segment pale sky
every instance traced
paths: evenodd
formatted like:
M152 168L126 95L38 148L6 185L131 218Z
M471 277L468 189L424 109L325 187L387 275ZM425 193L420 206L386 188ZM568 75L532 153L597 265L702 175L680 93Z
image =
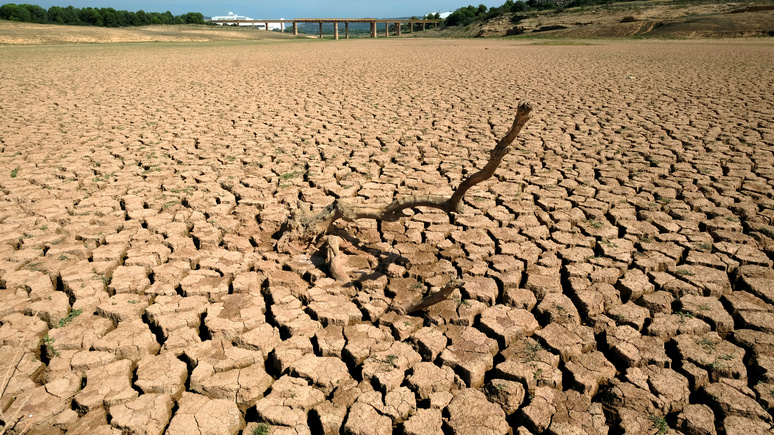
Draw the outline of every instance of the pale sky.
M179 0L133 1L129 0L41 1L32 0L27 3L36 4L47 9L51 6L97 7L111 7L118 10L157 12L171 11L174 16L189 12L200 12L206 16L217 16L226 15L230 12L256 19L329 18L386 18L420 16L429 13L451 11L472 4L476 6L482 2L489 7L502 5L506 0L496 1L478 0L473 3L463 0L384 0L375 2L363 0L229 0L219 2L194 0L183 1ZM11 0L0 0L0 4L11 3Z

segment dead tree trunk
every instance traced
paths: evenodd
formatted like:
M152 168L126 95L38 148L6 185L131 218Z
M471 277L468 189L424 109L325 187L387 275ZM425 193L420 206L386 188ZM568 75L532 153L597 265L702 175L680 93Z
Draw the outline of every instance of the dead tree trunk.
M451 197L424 195L411 196L398 199L387 205L352 205L337 199L317 214L312 216L303 209L303 204L299 204L298 208L292 211L288 219L280 230L281 237L277 243L277 249L281 252L294 252L293 244L310 246L330 230L334 222L340 219L351 222L360 219L373 219L385 221L395 221L402 217L407 217L403 210L416 207L426 207L440 209L447 213L463 211L462 199L467 191L475 185L492 177L502 160L512 149L512 143L530 117L532 106L526 102L521 102L518 107L515 119L510 129L491 151L489 159L485 167L464 180Z

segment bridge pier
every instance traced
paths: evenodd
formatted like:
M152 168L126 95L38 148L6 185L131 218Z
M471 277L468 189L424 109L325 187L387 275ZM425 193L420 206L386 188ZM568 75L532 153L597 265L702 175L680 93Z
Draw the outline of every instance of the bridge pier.
M401 36L401 24L400 22L396 22L395 24L396 30L396 36Z
M338 40L339 38L338 27L338 23L334 22L333 24L334 28L334 40Z
M319 23L319 38L322 39L323 37L323 24L321 20Z
M345 39L349 39L349 22L345 22Z
M371 34L371 38L377 38L377 27L376 22L371 22L370 24Z
M265 30L268 31L269 31L269 22L265 22L264 25L265 23Z
M293 32L294 36L298 36L298 23L294 21L293 24Z

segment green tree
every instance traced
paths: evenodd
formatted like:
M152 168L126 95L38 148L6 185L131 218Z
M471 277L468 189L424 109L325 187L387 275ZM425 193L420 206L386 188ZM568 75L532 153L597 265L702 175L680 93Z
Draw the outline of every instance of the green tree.
M174 17L170 11L167 11L162 14L161 15L162 24L170 24L174 23Z
M205 22L204 18L202 14L197 12L188 12L185 16L185 23L188 24L205 24Z
M523 1L519 0L520 1L515 1L513 5L510 9L511 12L522 12L527 10L528 8L527 4Z
M107 27L118 27L118 20L116 16L116 11L112 8L102 8L98 11L102 17L103 25Z
M32 15L29 10L22 5L10 4L6 4L0 7L0 19L3 19L11 21L26 22L32 22Z
M139 22L140 23L136 25L147 25L151 23L151 19L149 15L143 10L138 10L136 13Z
M37 5L23 4L22 7L26 8L29 12L31 16L31 21L37 23L48 23L47 11L43 8Z

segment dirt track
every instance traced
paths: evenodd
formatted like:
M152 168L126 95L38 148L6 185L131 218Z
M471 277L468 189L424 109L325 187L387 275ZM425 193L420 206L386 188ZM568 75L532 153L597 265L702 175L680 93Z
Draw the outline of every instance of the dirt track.
M512 433L770 433L774 400L774 105L774 45L771 41L613 42L566 46L478 40L383 40L0 47L0 374L13 373L0 401L6 421L18 421L14 429L53 427L71 433L196 433L252 433L259 423L272 425L271 433L433 434ZM461 179L486 161L488 151L507 129L520 98L534 103L534 116L494 178L468 193L466 214L451 217L426 210L398 223L346 225L363 251L348 258L349 268L367 272L354 288L345 288L328 279L317 259L275 253L271 237L299 198L320 208L337 196L378 203L413 193L450 193ZM400 317L386 309L441 287L453 275L467 282L454 299L430 308L424 317Z

